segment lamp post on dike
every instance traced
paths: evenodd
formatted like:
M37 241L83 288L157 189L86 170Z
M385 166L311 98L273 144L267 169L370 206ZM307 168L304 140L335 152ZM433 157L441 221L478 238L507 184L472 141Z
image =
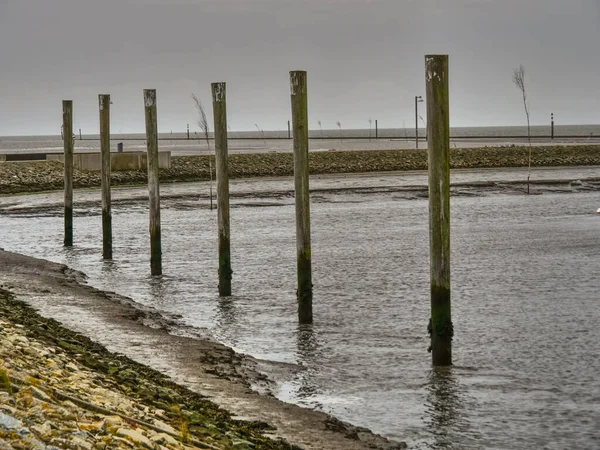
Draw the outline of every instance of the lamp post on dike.
M423 102L422 96L415 96L415 140L417 150L419 147L419 143L418 124L418 103Z

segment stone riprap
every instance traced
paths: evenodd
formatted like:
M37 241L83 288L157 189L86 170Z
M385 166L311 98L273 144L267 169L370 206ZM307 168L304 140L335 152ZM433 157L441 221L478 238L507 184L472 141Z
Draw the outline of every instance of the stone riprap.
M310 152L310 174L323 174L423 170L427 170L427 150L403 149L399 150L338 151L326 151ZM52 161L0 162L0 194L47 191L63 189L63 167L60 162ZM511 146L459 149L451 149L451 168L479 168L524 167L528 165L529 148L525 146ZM229 155L229 178L287 176L293 175L293 153L248 153ZM600 145L574 145L570 146L546 146L532 147L532 167L600 165ZM210 180L209 155L194 156L173 156L171 168L160 170L160 182L182 182ZM147 184L147 172L143 170L112 172L111 177L114 186ZM74 169L74 188L100 187L100 173ZM212 167L214 179L215 166L213 157Z
M247 423L231 419L227 412L191 393L187 398L155 374L147 374L140 370L140 365L129 364L125 358L110 354L82 336L64 329L58 324L12 302L8 293L3 290L0 294L0 449L36 449L44 450L67 449L191 449L199 448L218 449L293 449L287 443L266 438L261 433L267 424ZM21 319L28 325L17 324Z

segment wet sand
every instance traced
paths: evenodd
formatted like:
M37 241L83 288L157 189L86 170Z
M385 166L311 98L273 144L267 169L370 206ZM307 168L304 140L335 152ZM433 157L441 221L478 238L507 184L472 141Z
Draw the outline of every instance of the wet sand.
M149 309L141 310L133 307L130 299L114 294L100 291L86 285L84 275L61 265L0 250L0 281L2 288L14 294L17 299L30 305L43 316L56 319L69 329L82 334L105 346L109 351L118 353L169 376L172 380L204 396L230 412L238 419L265 422L276 428L270 435L306 449L387 449L404 448L403 443L393 443L364 429L345 424L329 415L282 402L269 395L269 380L262 374L261 365L269 365L268 372L297 370L288 365L268 363L235 353L230 349L215 342L170 334L170 321ZM262 391L261 395L252 390L250 386Z

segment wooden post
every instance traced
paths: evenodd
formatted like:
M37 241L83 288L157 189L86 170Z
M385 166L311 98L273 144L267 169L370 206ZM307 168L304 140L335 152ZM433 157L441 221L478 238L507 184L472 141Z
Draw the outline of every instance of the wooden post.
M313 319L312 308L312 278L310 232L310 205L309 182L308 133L307 88L307 75L305 71L291 71L290 75L294 159L296 221L297 267L298 290L297 290L299 323L312 323Z
M188 141L190 139L189 124L187 124L187 137Z
M64 164L64 246L73 246L73 148L74 146L72 129L73 127L73 104L72 100L63 100L63 120Z
M378 140L378 121L376 118L375 123L375 139Z
M228 172L228 150L226 104L226 82L220 82L211 84L213 101L214 132L216 159L217 199L218 228L219 242L218 246L219 260L219 296L230 296L232 275L230 249L229 187Z
M429 329L431 336L432 361L434 366L448 366L452 364L452 349L453 327L451 319L450 258L450 135L449 116L448 59L448 55L427 55L425 59L426 68L427 134L428 138L429 196L431 309L431 316Z
M554 137L554 115L555 114L551 113L551 138L553 141Z
M111 203L111 165L110 142L110 95L106 95L100 94L99 99L100 131L101 169L102 210L103 258L108 260L112 259L112 226Z
M151 275L162 275L161 227L160 218L160 203L159 180L158 153L157 118L156 95L156 90L152 89L144 89L145 116L147 153L148 175L149 205L149 223L151 254Z
M81 128L79 128L79 135L81 141L82 139L82 135Z
M291 139L291 133L290 122L289 119L287 123L288 129L288 139Z

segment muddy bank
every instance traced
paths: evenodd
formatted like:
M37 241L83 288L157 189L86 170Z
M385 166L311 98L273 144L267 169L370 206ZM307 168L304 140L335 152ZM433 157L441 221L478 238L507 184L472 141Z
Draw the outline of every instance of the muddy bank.
M0 448L73 449L118 449L141 448L169 450L249 448L282 449L295 448L280 440L274 441L261 434L270 427L265 423L235 421L228 413L200 396L177 386L160 374L120 356L112 354L80 334L71 332L55 321L41 317L25 304L16 300L9 292L0 289L0 423Z
M400 150L337 151L310 152L311 174L329 174L421 170L427 168L427 150L404 149ZM0 162L0 194L47 191L63 189L63 168L60 162L41 161L37 162ZM522 146L451 149L451 168L480 168L527 167L529 148ZM266 153L262 154L233 154L229 157L231 178L287 176L293 175L293 155L289 153ZM600 165L600 145L548 146L532 147L532 166L539 167ZM171 169L161 171L160 178L163 183L189 181L201 181L210 179L208 155L193 156L173 156ZM116 186L145 184L148 176L145 171L112 172L112 184ZM74 188L100 187L100 172L74 170Z
M293 445L308 449L394 449L405 448L404 444L391 442L363 428L351 426L325 414L284 403L268 395L259 395L249 388L258 386L268 394L270 385L262 369L268 366L268 372L295 370L233 353L231 349L214 342L169 334L169 327L177 318L165 318L152 311L134 308L130 299L97 290L85 284L83 274L70 270L65 266L0 250L0 319L25 328L27 339L42 342L64 353L87 371L93 372L98 380L112 379L110 387L144 405L166 412L166 420L172 427L181 421L181 410L185 412L189 424L187 428L194 439L201 439L207 424L213 424L226 437L214 435L211 441L217 448L248 448L231 446L227 437L253 443L254 448L289 448ZM195 432L190 419L195 416L200 427Z

